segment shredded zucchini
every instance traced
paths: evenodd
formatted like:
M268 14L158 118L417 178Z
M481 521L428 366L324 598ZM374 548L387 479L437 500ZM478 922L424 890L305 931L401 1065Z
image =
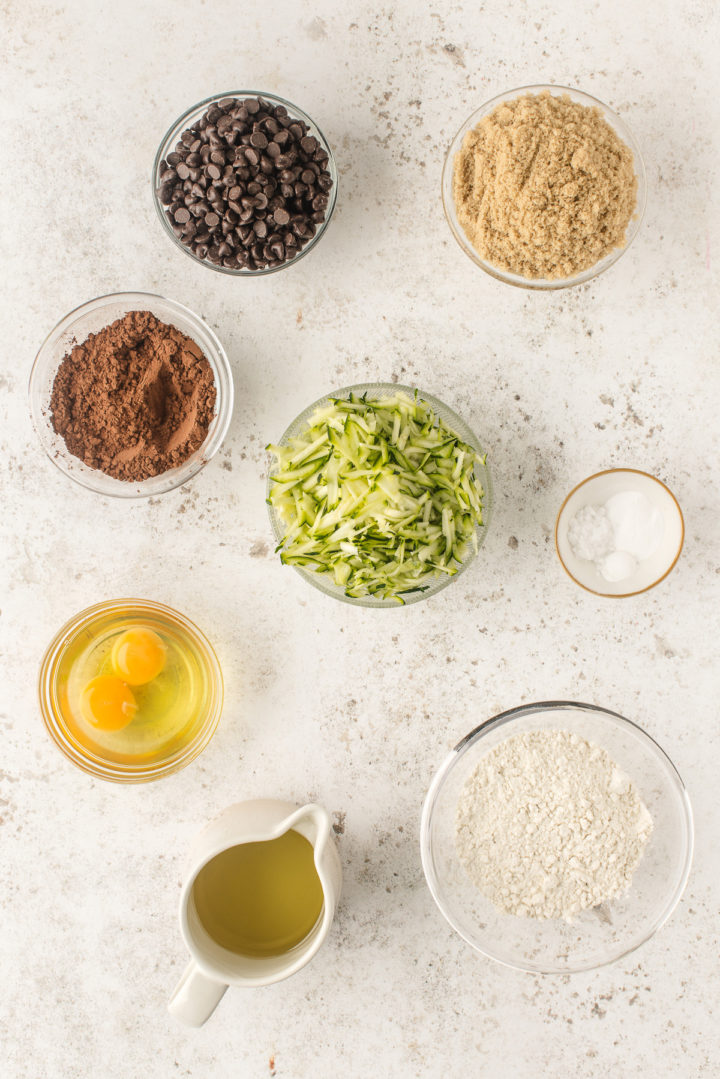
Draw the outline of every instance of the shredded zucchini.
M402 596L427 589L440 575L454 575L471 550L477 550L476 527L482 525L483 490L475 475L475 465L486 461L447 426L425 401L400 391L377 399L351 394L348 399L332 399L315 411L303 432L283 445L266 447L275 457L269 500L286 529L279 547L283 563L326 574L351 598L372 596L404 602Z

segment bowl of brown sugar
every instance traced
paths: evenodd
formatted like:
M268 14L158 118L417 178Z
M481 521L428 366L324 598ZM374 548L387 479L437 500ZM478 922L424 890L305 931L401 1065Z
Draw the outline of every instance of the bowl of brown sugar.
M152 294L127 292L99 297L73 310L58 323L41 346L31 372L29 390L31 416L43 447L53 464L73 480L96 493L129 498L163 494L190 480L216 453L229 427L233 402L233 378L225 351L212 330L196 314L177 302Z
M585 283L614 264L627 249L639 230L646 203L646 173L638 145L625 123L603 103L585 93L565 87L537 85L511 90L490 100L468 118L455 137L446 156L441 190L446 216L456 241L473 262L499 281L528 289L551 290Z

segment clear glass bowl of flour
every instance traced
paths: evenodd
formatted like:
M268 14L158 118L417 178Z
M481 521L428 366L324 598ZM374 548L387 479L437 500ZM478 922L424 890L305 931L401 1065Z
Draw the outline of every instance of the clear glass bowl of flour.
M650 736L634 723L611 711L591 705L573 702L545 702L519 707L488 720L469 733L446 758L433 779L424 803L421 826L421 854L427 882L438 907L451 926L479 953L511 967L537 973L569 973L596 968L618 960L644 943L669 917L681 897L689 875L693 848L692 809L683 783L671 760ZM457 854L455 840L457 804L464 785L484 756L506 739L519 734L545 729L569 731L602 748L635 785L653 820L653 830L628 890L605 904L580 912L571 921L522 917L501 912L474 884Z

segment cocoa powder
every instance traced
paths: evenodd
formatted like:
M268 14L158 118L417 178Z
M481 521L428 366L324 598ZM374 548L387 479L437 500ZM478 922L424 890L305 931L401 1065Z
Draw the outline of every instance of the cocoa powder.
M196 343L175 327L161 322L150 311L132 311L71 349L58 366L49 403L53 429L63 438L69 452L89 466L119 480L138 482L183 464L204 442L215 411L216 391L212 367Z

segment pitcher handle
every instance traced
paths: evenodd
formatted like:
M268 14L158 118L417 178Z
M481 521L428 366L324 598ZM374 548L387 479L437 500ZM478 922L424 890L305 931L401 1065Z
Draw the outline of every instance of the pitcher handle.
M185 970L172 995L168 1004L168 1010L177 1019L190 1026L201 1027L212 1014L227 989L227 985L211 979L201 972L196 962L192 959Z

